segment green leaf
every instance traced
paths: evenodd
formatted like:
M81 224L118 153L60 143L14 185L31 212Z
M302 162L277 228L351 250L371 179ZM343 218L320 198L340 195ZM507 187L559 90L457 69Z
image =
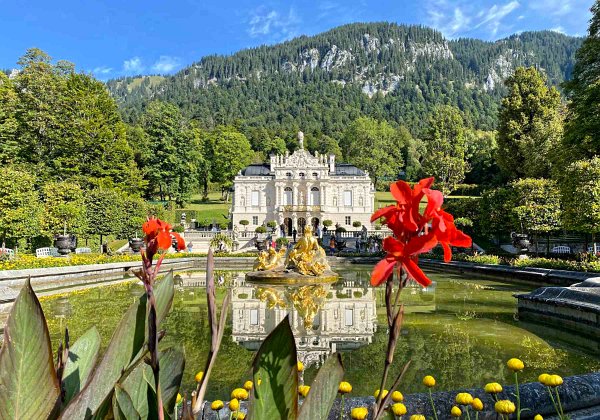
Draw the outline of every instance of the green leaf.
M162 399L164 408L167 413L172 413L176 402L177 394L179 390L185 366L185 357L182 351L173 348L169 348L162 352L159 360L160 366L160 383L162 395Z
M20 292L11 310L4 331L4 340L0 352L0 419L44 419L48 417L56 406L60 392L60 387L54 366L50 339L46 322L41 306L28 280Z
M298 382L296 346L293 334L289 324L289 316L286 316L263 342L256 356L253 364L254 380L254 395L248 418L257 420L262 419L288 419L293 420L297 418L298 410L298 399L297 394Z
M133 420L142 418L135 408L130 395L117 384L114 389L113 402L113 413L115 417L115 420Z
M63 404L67 404L85 385L95 365L97 359L101 341L100 336L95 326L94 326L77 339L74 344L70 347L68 357L62 377L62 381L65 392L64 400Z
M102 360L98 365L86 387L71 401L62 414L61 419L80 419L87 418L99 408L101 404L112 391L116 383L121 377L123 372L140 352L146 340L147 329L146 324L146 297L144 294L139 300L131 305L117 327ZM159 322L167 315L174 295L172 273L168 273L161 282L155 285L154 291L156 299L157 317Z
M330 356L318 372L316 377L312 383L307 397L302 404L299 415L299 420L326 420L332 407L338 392L339 384L342 380L344 375L344 369L342 364L340 355L336 353L336 356Z
M149 384L154 384L154 378L150 366L144 363L141 363L122 380L122 388L128 394L131 399L132 403L136 410L142 418L148 418L148 392Z

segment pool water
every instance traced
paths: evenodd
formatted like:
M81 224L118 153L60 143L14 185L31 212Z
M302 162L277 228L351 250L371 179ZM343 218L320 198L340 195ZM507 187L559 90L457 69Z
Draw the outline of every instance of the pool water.
M411 365L399 389L406 393L424 391L420 378L429 373L436 378L439 391L467 387L480 387L491 381L506 383L513 381L505 363L511 357L520 357L527 367L520 378L526 381L535 381L540 373L553 372L565 376L599 370L600 359L561 340L561 332L544 329L544 335L534 326L519 323L516 319L516 300L512 294L530 291L533 287L435 272L429 274L434 283L426 290L416 286L403 290L401 299L405 306L405 317L390 377L395 377L406 361L411 360ZM226 293L233 293L226 331L211 380L207 397L227 399L230 391L251 377L251 364L254 353L262 340L289 311L300 358L306 364L305 381L310 383L318 367L334 350L342 353L346 372L345 378L354 386L353 395L370 395L379 385L387 343L383 288L372 288L369 284L370 266L357 266L339 271L340 282L320 288L258 288L244 282L243 273L217 271L217 301L221 301ZM67 325L73 341L94 324L99 329L103 348L107 345L114 328L126 309L144 291L137 281L41 298L48 323L55 350ZM177 285L172 311L160 327L168 332L162 342L163 346L177 345L185 348L186 366L182 387L189 392L194 386L194 374L203 369L209 346L204 272L183 272L176 275Z

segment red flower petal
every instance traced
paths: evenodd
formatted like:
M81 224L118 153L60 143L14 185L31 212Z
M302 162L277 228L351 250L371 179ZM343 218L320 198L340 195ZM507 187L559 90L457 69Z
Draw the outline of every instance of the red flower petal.
M456 229L454 233L453 237L450 243L453 246L460 247L464 247L464 248L472 246L472 238L463 232L457 229Z
M394 259L388 258L386 257L376 264L371 274L371 285L375 287L378 286L387 280L392 273L396 262Z
M424 287L430 286L431 281L418 266L412 259L406 259L403 261L403 265L406 270L407 274L418 283Z
M411 256L430 251L432 249L437 245L438 241L436 237L434 232L430 232L429 234L416 237L413 237L408 243L404 249L404 254L407 256Z
M159 249L163 250L167 250L172 244L172 241L171 236L168 232L162 231L157 235L157 241Z
M400 257L404 256L404 249L405 247L403 243L399 241L393 237L389 236L384 239L382 245L383 249L390 254L392 254L396 257Z
M425 195L426 195L428 200L425 212L424 214L426 218L431 218L436 213L440 210L443 203L443 195L440 191L434 190L428 188L423 190Z
M389 217L389 214L398 209L393 205L391 206L387 206L379 209L373 213L370 220L373 222L378 219L382 217Z
M390 185L390 191L397 202L401 205L407 205L411 203L412 197L412 191L409 184L404 181L398 181Z
M154 218L150 218L142 225L143 232L147 235L155 234L159 227L159 220Z
M443 242L441 243L444 251L444 262L449 262L451 261L452 253L451 249L447 242Z
M176 232L172 232L173 237L177 240L177 250L180 251L185 249L185 242L183 238L177 233Z

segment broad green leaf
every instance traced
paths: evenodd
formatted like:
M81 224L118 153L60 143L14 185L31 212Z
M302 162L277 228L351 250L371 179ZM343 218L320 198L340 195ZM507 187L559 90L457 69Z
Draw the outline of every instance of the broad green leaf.
M56 406L60 392L60 386L55 370L50 339L46 322L41 306L28 280L20 292L10 312L4 331L4 339L0 352L0 419L46 419Z
M151 368L145 363L141 363L122 380L122 388L128 394L131 399L132 403L136 410L142 418L147 418L149 410L148 409L148 392L149 384L153 384L154 380Z
M139 364L123 381L122 388L130 396L133 406L142 418L148 418L150 413L156 410L157 406L154 380L154 376L151 368L145 364ZM173 410L183 373L185 363L184 356L182 352L173 348L169 348L162 352L159 357L161 390L164 410L168 413L172 412Z
M289 324L289 316L286 316L265 340L258 351L253 364L254 387L253 398L248 418L255 420L267 419L272 420L282 419L287 420L296 420L298 412L298 399L297 394L298 382L296 346L293 334Z
M62 414L61 419L82 419L90 417L100 406L105 399L112 391L116 383L120 378L124 370L128 367L135 356L139 354L146 340L146 297L144 294L139 300L132 304L121 320L114 333L103 358L93 373L91 378L85 387L68 405ZM168 274L154 289L157 305L157 317L159 322L168 314L174 293L172 273Z
M67 361L62 376L62 381L65 392L64 400L63 404L67 404L85 385L95 365L98 355L101 339L95 325L77 339L74 344L70 347Z
M307 397L302 404L299 415L299 420L326 420L337 395L340 381L342 381L344 374L344 367L343 369L340 354L330 356L319 370L316 377L312 383Z
M118 383L114 388L113 403L113 413L116 420L133 420L142 418L135 408L131 398L125 390L124 391Z
M176 402L177 394L179 390L185 366L185 356L181 351L174 348L167 348L161 355L159 360L160 366L160 383L162 396L163 406L167 413L172 413Z

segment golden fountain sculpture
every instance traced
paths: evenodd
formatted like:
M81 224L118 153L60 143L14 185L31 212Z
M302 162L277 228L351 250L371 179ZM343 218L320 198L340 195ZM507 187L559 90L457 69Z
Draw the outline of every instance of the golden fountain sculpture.
M329 283L337 280L338 275L331 271L324 249L319 244L317 238L312 235L312 226L306 226L303 235L285 257L286 249L284 248L278 252L272 248L259 254L254 264L254 271L246 274L246 281L261 282L273 284L312 284Z
M256 297L267 304L268 309L278 307L284 309L288 309L292 306L294 307L303 321L303 325L306 330L311 330L315 318L317 314L323 307L327 293L327 289L322 285L316 284L297 287L293 286L286 286L282 289L278 289L274 287L259 287L256 292Z

